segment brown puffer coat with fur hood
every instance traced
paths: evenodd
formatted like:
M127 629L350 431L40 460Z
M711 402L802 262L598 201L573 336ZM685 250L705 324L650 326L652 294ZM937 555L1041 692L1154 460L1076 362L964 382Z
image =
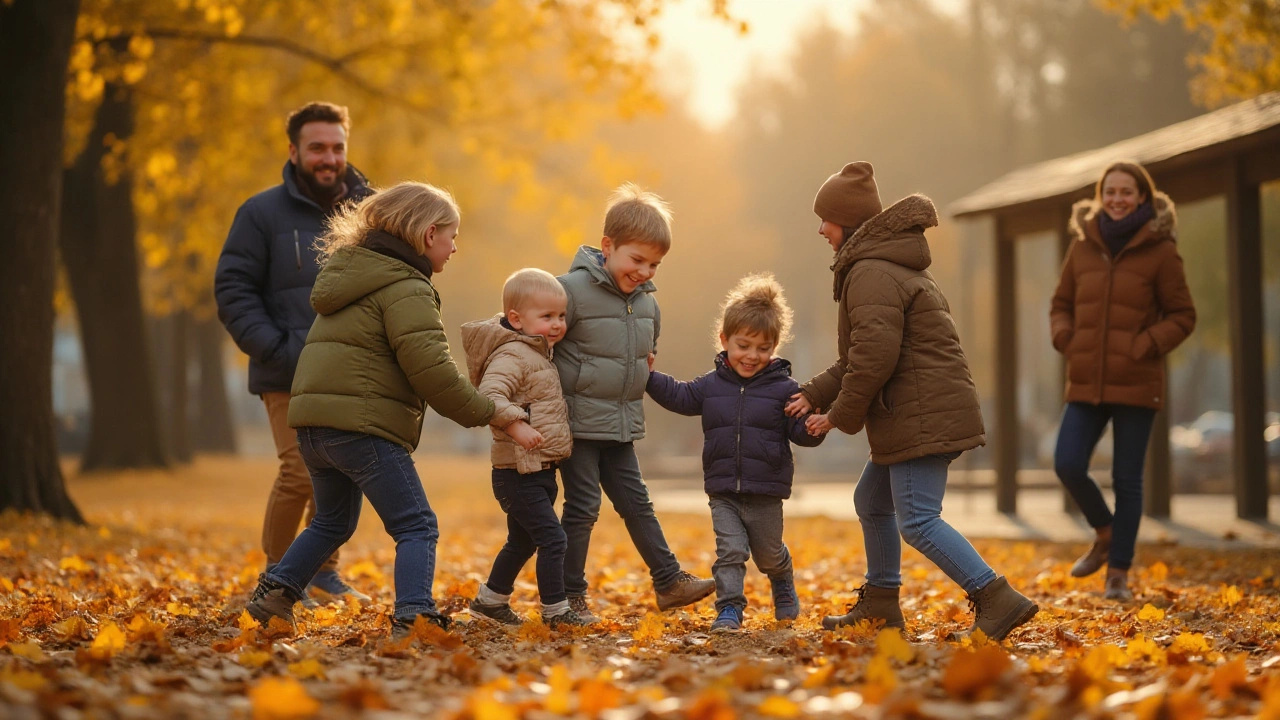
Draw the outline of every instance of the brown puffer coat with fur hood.
M1162 409L1165 399L1164 357L1188 337L1196 325L1196 312L1186 281L1183 262L1176 248L1176 214L1174 204L1165 194L1156 191L1153 201L1155 215L1113 259L1098 231L1099 204L1093 200L1083 200L1074 205L1068 227L1072 237L1050 313L1053 346L1066 356L1067 372L1066 398L1067 402L1108 403Z
M549 463L561 461L572 453L572 442L567 407L562 394L558 372L551 360L551 350L544 337L523 335L502 324L502 315L497 315L487 320L467 323L462 326L462 338L471 380L480 392L494 402L495 410L490 424L493 436L491 461L494 468L514 468L523 474L537 472ZM544 437L542 444L533 450L524 450L502 428L523 418Z
M985 444L984 426L977 394L947 301L928 270L932 257L923 231L939 223L933 202L921 194L904 198L864 223L841 247L834 260L835 298L838 303L838 362L803 386L802 391L813 406L824 410L835 427L851 435L866 427L873 463L889 465L932 454L959 452Z

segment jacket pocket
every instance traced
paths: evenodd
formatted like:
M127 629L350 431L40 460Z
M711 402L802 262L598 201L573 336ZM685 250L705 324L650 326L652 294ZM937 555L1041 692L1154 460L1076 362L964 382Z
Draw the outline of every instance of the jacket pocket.
M1158 349L1150 335L1145 329L1137 333L1134 338L1130 350L1131 358L1140 361L1154 359L1158 356Z
M887 396L887 387L883 387L876 395L872 403L870 414L881 417L890 417L892 414L892 406Z
M349 475L363 474L372 468L378 461L378 453L373 437L362 433L346 433L342 436L328 438L323 443L323 451L335 468Z

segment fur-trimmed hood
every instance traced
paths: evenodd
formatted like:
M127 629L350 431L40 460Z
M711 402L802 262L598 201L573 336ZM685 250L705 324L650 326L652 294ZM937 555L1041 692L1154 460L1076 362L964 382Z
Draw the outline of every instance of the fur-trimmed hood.
M915 270L925 270L931 265L931 255L923 230L939 225L936 208L929 198L920 194L912 194L900 200L865 222L841 247L831 268L835 275L834 296L838 302L842 294L844 281L851 267L861 259L880 259Z
M1176 233L1177 221L1175 204L1166 194L1157 190L1153 195L1154 217L1136 235L1126 247L1137 247L1148 242L1153 242L1166 239L1176 242ZM1102 211L1101 203L1089 198L1077 202L1073 205L1068 225L1069 234L1073 240L1081 241L1087 239L1103 244L1098 228L1098 213Z

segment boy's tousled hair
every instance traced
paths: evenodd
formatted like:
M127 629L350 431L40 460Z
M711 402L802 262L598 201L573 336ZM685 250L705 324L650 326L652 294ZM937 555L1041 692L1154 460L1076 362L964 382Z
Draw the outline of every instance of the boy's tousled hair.
M669 204L656 194L645 190L629 181L616 189L608 200L603 230L603 234L611 239L615 248L633 242L643 242L655 247L665 254L670 250L672 214Z
M782 287L771 273L759 273L746 276L729 292L723 305L720 317L717 322L717 346L720 334L727 338L737 333L760 334L774 342L775 350L791 339L792 311L785 299Z
M317 239L315 246L321 263L325 263L338 250L344 247L363 245L374 231L383 231L407 242L419 255L426 254L425 235L431 226L443 227L460 222L460 211L453 197L448 191L426 183L408 181L378 192L358 203L347 204L327 221L325 233Z
M532 298L542 295L549 295L559 298L566 298L567 294L558 279L547 271L536 268L524 268L513 273L506 279L503 289L503 314L514 310L518 311Z
M311 102L293 111L288 117L286 123L286 132L290 142L296 146L299 140L301 128L306 124L313 122L333 123L341 125L345 133L349 135L350 131L350 121L347 107L325 102Z

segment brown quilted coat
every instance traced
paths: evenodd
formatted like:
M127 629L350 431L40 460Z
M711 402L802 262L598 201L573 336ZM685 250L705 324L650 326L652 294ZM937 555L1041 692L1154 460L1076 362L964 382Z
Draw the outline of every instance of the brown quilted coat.
M524 335L501 325L501 314L488 320L467 323L462 326L462 337L471 381L481 393L493 400L495 409L490 425L493 437L491 461L494 468L514 468L523 474L536 472L549 463L564 459L571 454L572 442L567 407L562 394L559 374L551 360L551 350L543 337ZM524 450L502 429L519 419L524 419L543 436L543 444L532 450Z
M985 444L983 422L978 397L947 301L927 270L932 259L923 230L938 225L935 205L922 194L906 197L864 223L838 252L833 266L835 298L838 303L838 361L801 388L812 406L825 410L833 425L849 435L866 428L873 462L885 466L932 454L964 451Z
M1079 201L1073 208L1069 224L1072 241L1051 306L1051 329L1054 348L1065 354L1067 367L1066 400L1070 402L1111 403L1161 409L1165 400L1164 356L1186 339L1195 328L1196 314L1176 245L1176 214L1173 202L1163 193L1156 192L1153 203L1156 214L1113 259L1099 233L1097 215L1101 208L1092 200Z

